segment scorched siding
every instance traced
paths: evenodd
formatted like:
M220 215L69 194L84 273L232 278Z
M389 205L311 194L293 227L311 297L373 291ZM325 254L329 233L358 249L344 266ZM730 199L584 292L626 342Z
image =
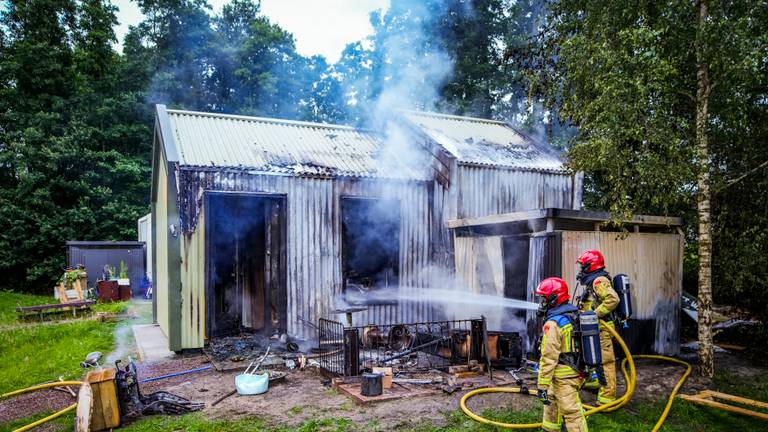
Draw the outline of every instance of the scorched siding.
M607 269L611 274L626 273L630 278L634 326L638 327L642 321L653 325L647 328L656 335L642 335L653 342L652 352L667 355L676 355L679 350L680 337L679 326L680 306L682 290L682 250L684 240L680 234L652 233L633 233L562 231L562 278L569 282L575 280L578 267L575 260L582 251L588 249L599 249L605 256Z
M154 272L153 288L157 306L157 312L156 321L166 336L170 335L169 316L169 261L168 256L169 252L168 243L168 188L167 165L162 150L159 155L156 189L156 197L154 213L155 221L155 230L153 230L156 262L153 263Z
M234 191L285 195L287 199L287 295L288 333L301 338L311 338L315 336L312 329L303 324L298 317L315 323L319 317L333 317L334 297L342 291L342 269L341 220L340 201L342 197L397 198L400 202L400 265L399 284L405 287L422 287L427 285L423 271L432 265L433 239L443 228L432 226L443 218L432 216L436 210L431 208L430 190L436 183L412 181L384 181L380 179L320 178L295 177L231 171L182 169L181 177L183 206L180 212L190 219L182 224L193 230L190 238L194 239L197 231L205 228L200 222L202 198L205 191ZM370 306L368 311L354 314L355 324L402 322L412 322L431 318L430 309L424 304L410 303L400 307L389 305ZM185 295L185 301L204 298L204 283L199 283L194 289L186 277L188 288L199 292ZM185 348L194 348L202 345L202 339L197 337L184 337ZM205 257L198 251L182 251L189 257ZM185 242L184 248L194 247L194 241ZM204 268L204 263L198 263L194 268ZM194 326L194 322L186 321L185 326ZM344 316L335 316L340 321Z
M469 166L459 164L457 178L451 186L457 188L457 218L469 218L549 207L569 209L579 205L577 201L574 206L574 176L563 172L551 172L527 170L516 170L492 167Z
M205 335L205 271L206 267L205 256L205 228L204 213L202 211L197 229L193 232L183 236L182 243L181 274L181 335L183 348L194 348L203 346Z

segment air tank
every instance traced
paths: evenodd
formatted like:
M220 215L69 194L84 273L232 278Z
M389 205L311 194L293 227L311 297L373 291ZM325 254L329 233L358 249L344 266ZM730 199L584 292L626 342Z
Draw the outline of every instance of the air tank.
M624 321L632 317L632 305L630 291L630 282L629 277L625 274L617 274L613 279L613 286L619 297L620 302L615 311L618 318Z
M598 316L594 311L579 312L579 330L581 337L581 343L582 355L586 366L595 367L602 365L602 360Z

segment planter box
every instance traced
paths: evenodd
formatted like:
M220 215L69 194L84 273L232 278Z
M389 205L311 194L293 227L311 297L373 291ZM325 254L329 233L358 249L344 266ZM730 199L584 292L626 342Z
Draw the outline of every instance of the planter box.
M120 295L118 282L114 280L108 281L97 281L97 290L100 301L105 302L109 302L116 301L120 299Z

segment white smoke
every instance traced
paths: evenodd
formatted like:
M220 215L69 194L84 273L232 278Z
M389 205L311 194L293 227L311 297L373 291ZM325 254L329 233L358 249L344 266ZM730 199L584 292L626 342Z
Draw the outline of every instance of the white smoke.
M104 363L106 365L113 365L116 360L125 359L132 351L133 343L132 326L128 324L118 324L115 328L114 332L115 348L107 357Z
M412 303L428 304L432 306L436 320L461 320L485 316L489 330L525 332L525 320L517 317L515 312L523 310L537 310L538 304L491 294L482 294L469 291L467 286L452 273L437 267L426 267L417 278L428 281L429 287L418 287L402 286L395 289L386 289L374 290L364 293L347 292L345 299L337 299L337 307L347 307L351 305L371 303L376 304L396 303L407 307Z
M390 31L384 32L374 39L374 47L381 55L380 67L381 73L380 92L370 104L369 126L384 134L384 144L378 159L391 169L422 168L428 166L427 153L413 142L412 136L393 118L399 110L407 109L424 110L434 110L440 100L440 89L452 75L455 63L435 40L434 27L443 17L443 8L430 8L430 1L396 2L386 15L373 15L381 21L374 25L390 26Z

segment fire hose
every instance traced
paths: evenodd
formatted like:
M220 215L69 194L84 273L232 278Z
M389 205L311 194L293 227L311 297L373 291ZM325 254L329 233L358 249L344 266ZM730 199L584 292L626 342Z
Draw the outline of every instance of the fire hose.
M33 391L54 387L74 385L82 385L83 383L79 381L58 381L56 382L46 383L6 393L0 395L0 399L2 399ZM15 430L12 432L22 432L27 431L47 422L63 415L73 410L77 407L77 402L61 410L46 417L33 422Z
M684 361L670 357L655 355L640 355L632 356L625 342L615 330L601 321L601 327L607 329L619 344L626 355L621 366L627 388L622 396L611 402L595 407L586 404L582 405L585 410L584 415L588 416L600 412L610 412L618 409L628 403L634 392L636 385L636 372L634 359L650 359L668 361L686 366L686 371L673 389L668 399L665 409L652 430L656 432L660 429L670 412L673 402L683 384L692 371L691 365ZM501 428L514 429L527 429L542 428L542 423L507 423L491 420L474 413L467 407L467 401L477 395L487 393L523 393L519 387L495 387L472 390L463 396L460 401L461 410L469 417L476 421ZM531 393L525 393L535 395L535 391Z

